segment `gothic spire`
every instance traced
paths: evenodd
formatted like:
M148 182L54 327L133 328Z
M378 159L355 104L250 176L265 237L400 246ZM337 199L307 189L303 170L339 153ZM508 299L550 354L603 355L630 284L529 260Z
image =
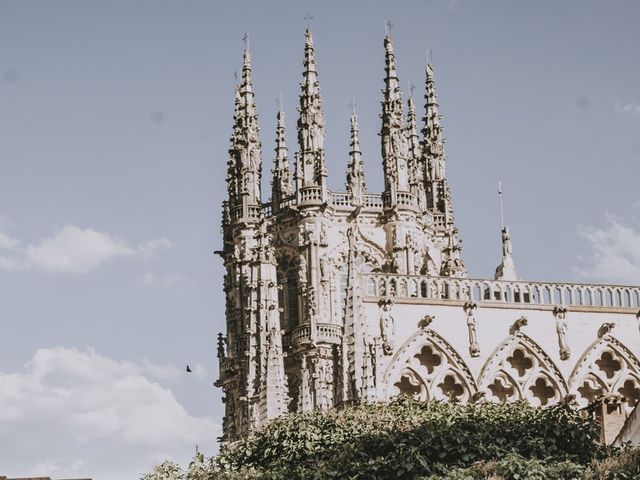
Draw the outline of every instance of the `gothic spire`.
M411 95L408 100L407 128L406 133L408 144L408 166L410 190L416 197L421 210L425 208L426 198L424 188L424 168L422 167L421 148L416 125L416 110L415 103Z
M241 129L240 108L240 101L241 101L238 84L234 88L234 94L235 100L233 120L233 131L230 138L229 157L227 164L227 185L230 208L233 209L236 205L239 199L238 192L238 183L236 175L237 169L236 153L240 147L240 135Z
M422 151L423 161L426 167L426 173L428 179L437 181L445 179L445 163L446 157L444 151L444 143L440 121L441 117L439 113L432 65L429 62L426 66L425 117L423 117L424 125L422 132L423 134L423 144Z
M357 116L354 110L351 117L351 127L349 161L347 169L346 182L347 191L351 194L354 205L361 205L362 197L366 190L362 157L360 148Z
M248 216L248 210L244 207L260 205L261 201L261 192L260 188L262 167L261 162L261 143L259 139L259 128L254 99L254 94L252 84L250 54L248 48L244 48L243 56L242 81L237 89L236 100L236 126L234 130L234 138L231 151L235 172L236 189L239 199L237 203L243 207L243 217Z
M392 40L388 33L384 40L385 52L385 87L383 91L384 96L382 104L382 127L381 132L383 167L384 171L385 193L390 196L391 205L395 204L396 191L409 191L407 162L408 154L408 147L404 129L404 123L403 108L399 83L396 71L396 63Z
M296 156L296 185L299 193L301 187L313 186L322 187L322 195L326 195L326 178L327 174L324 153L325 124L319 85L316 68L315 54L312 35L309 28L305 32L304 68L301 86L298 126L298 135L299 151Z
M272 201L274 208L279 208L281 201L292 195L290 176L291 178L288 156L288 151L285 136L284 113L280 107L277 116L276 141L274 167L272 171Z

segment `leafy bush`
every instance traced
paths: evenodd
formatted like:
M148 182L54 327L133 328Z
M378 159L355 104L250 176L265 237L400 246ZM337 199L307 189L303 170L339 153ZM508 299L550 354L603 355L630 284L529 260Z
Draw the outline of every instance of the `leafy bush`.
M597 430L591 420L583 418L564 403L542 410L524 403L510 404L485 403L473 405L433 402L421 402L404 397L387 404L359 405L336 411L294 414L274 422L259 432L226 448L214 461L220 471L237 471L246 466L269 472L293 471L301 478L413 478L418 475L442 474L453 467L463 467L479 461L497 459L511 453L517 453L524 458L534 458L556 461L589 462L597 449Z
M288 415L272 422L249 437L226 446L219 455L206 462L198 450L187 472L168 477L148 476L144 480L168 479L205 480L266 480L297 479L304 480L359 479L534 480L551 479L618 480L640 478L640 449L614 450L599 446L596 425L564 403L541 409L524 403L506 404L487 403L470 405L433 402L420 402L407 397L402 397L387 404L360 404L337 410Z

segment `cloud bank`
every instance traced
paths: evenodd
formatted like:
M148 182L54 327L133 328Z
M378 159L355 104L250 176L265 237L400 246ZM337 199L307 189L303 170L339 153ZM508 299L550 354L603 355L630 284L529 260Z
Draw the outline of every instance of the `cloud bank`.
M154 259L158 252L172 248L173 244L167 238L154 239L136 247L117 236L87 228L83 228L73 225L68 225L55 231L52 235L30 245L23 245L21 241L0 232L0 270L9 271L32 269L46 272L84 274L118 258L135 257L146 259Z
M603 227L592 226L580 227L579 232L583 238L587 240L591 251L589 256L581 258L585 266L576 269L577 273L582 277L604 282L635 284L640 283L640 233L617 217L607 214L607 224Z
M213 451L220 428L210 417L192 417L176 399L170 389L161 386L158 381L175 378L183 372L173 365L163 366L155 365L146 360L140 363L117 361L98 354L90 349L82 350L58 347L38 350L21 373L0 373L0 464L4 475L49 475L59 477L89 477L105 480L138 478L139 474L150 470L154 464L166 458L185 464L192 455L195 443L206 451Z

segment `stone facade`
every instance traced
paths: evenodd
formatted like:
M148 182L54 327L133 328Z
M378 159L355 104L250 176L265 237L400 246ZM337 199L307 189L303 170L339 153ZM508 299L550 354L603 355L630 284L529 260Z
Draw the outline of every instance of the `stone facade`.
M325 126L312 34L306 31L303 68L297 128L298 149L290 163L282 111L278 113L271 202L261 202L262 155L252 82L249 51L245 50L242 80L236 89L234 123L227 172L228 198L223 207L223 249L218 252L225 264L226 332L218 337L220 376L216 384L224 391L223 441L233 441L287 412L328 409L350 401L383 402L403 392L425 400L494 401L525 400L535 405L549 405L571 394L584 406L600 395L621 395L624 411L630 411L640 397L640 287L527 282L519 279L514 265L510 231L502 230L503 256L494 279L470 279L464 266L445 169L446 160L432 64L427 65L422 134L418 134L415 103L411 97L404 108L391 36L384 38L385 72L380 131L384 179L383 193L367 192L355 111L351 118L351 140L344 192L328 190L324 146Z

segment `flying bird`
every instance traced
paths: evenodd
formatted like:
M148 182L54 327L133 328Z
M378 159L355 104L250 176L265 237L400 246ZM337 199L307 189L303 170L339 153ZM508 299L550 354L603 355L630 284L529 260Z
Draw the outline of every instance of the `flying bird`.
M192 371L189 365L187 365L186 368L186 372L191 373Z

